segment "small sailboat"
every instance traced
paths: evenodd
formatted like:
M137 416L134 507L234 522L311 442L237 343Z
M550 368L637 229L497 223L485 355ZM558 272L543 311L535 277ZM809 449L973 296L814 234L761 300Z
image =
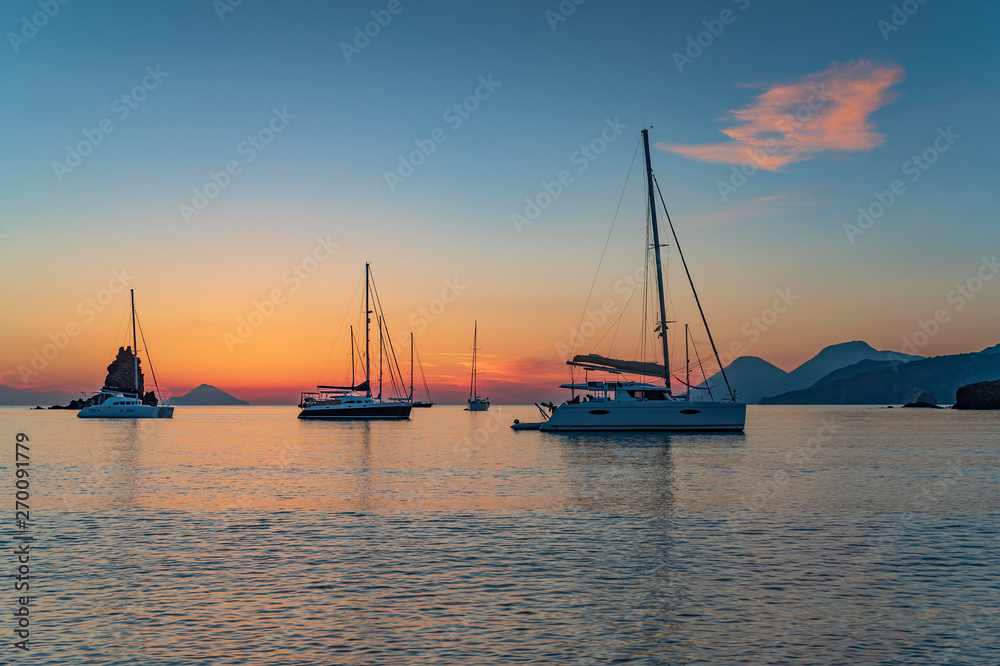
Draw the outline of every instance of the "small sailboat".
M118 356L109 368L109 373L101 390L88 398L87 403L76 415L81 418L172 418L174 407L160 405L153 391L143 395L143 377L139 368L134 297L134 290L130 290L133 340L131 348L120 349ZM123 372L127 375L124 380L120 376ZM130 358L132 362L130 369L127 362ZM152 374L156 386L155 373ZM122 386L128 382L132 386Z
M419 355L417 355L417 367L419 368L425 394L427 397L427 401L419 401L413 400L414 396L413 377L414 358L415 350L412 331L410 337L411 359L410 358L411 369L410 399L414 408L429 408L434 406L424 372L422 364L419 359Z
M474 324L474 339L472 359L472 364L470 388L470 393L467 406L466 411L487 411L490 405L489 398L478 395L477 372L477 320Z
M316 392L302 392L299 405L301 409L298 419L349 420L397 420L408 419L413 405L409 397L383 398L383 357L388 361L391 384L397 385L397 377L400 381L398 365L385 326L381 307L371 277L370 264L365 263L365 328L364 381L354 385L354 349L353 327L351 332L352 350L352 381L350 386L335 386L319 385ZM373 394L371 378L371 345L370 326L371 314L375 314L379 331L379 375L378 394Z
M653 329L660 338L662 363L608 358L595 354L575 355L567 364L585 371L584 381L574 381L560 386L571 391L571 399L554 408L548 419L536 424L515 423L516 429L527 429L534 426L543 431L554 432L593 431L742 431L745 427L746 405L738 401L722 371L728 393L727 399L718 401L690 401L690 389L682 400L672 394L667 331L665 292L655 191L659 189L652 171L649 147L648 130L642 129L646 173L648 222L652 233L651 247L655 260L658 319ZM664 212L689 282L717 362L719 357L673 227L664 205ZM589 379L588 372L603 373L602 379ZM631 379L636 376L646 379Z

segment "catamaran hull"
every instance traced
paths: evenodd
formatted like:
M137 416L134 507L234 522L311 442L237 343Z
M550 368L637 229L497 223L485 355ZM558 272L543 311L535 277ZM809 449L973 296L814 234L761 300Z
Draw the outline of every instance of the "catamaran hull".
M77 415L80 418L172 418L174 409L173 407L138 405L108 406L103 404L86 407L80 410Z
M742 403L689 402L669 402L651 401L630 403L593 401L576 404L563 404L556 409L548 420L539 426L539 430L551 432L596 431L722 431L739 432L744 430L746 406Z
M409 418L412 405L407 404L383 404L345 407L334 405L320 405L304 408L297 417L301 419L346 420L403 420Z
M487 411L489 408L489 402L477 399L468 401L468 406L465 411Z

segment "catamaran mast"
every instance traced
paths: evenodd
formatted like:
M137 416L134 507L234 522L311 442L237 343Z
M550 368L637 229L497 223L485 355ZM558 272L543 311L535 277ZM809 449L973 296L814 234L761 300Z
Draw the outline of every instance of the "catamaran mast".
M352 371L351 380L351 384L352 388L356 385L355 380L355 357L354 346L353 329L353 325L350 326L351 347Z
M688 324L685 324L685 353L686 377L685 381L687 389L687 401L690 402L691 398L690 371L689 352L688 345L689 341Z
M470 401L476 397L476 358L477 336L477 319L474 322L474 340L472 360L472 374L470 386Z
M372 396L371 386L370 361L370 313L371 315L369 300L369 282L370 264L366 262L365 269L365 302L366 324L366 336L365 359L366 365L365 374L368 386L366 392L367 398Z
M141 400L139 384L138 363L138 353L136 337L136 327L134 301L134 289L130 289L132 325L133 331L133 346L132 346L134 357L134 381L136 397Z
M659 329L662 342L662 349L664 372L664 376L667 392L671 393L671 386L669 370L669 362L664 287L658 227L656 212L654 186L651 164L647 129L642 129L642 135L644 147L647 176L649 208L653 234L653 246L655 258L657 277L657 285L660 316Z

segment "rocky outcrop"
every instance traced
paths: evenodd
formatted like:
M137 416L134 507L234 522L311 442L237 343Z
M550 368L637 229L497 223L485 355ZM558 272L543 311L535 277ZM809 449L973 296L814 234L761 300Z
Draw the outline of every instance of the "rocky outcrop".
M977 410L991 410L1000 409L1000 380L980 382L963 386L957 389L954 409Z
M140 360L137 366L131 347L120 347L116 358L107 368L108 373L104 383L104 389L109 391L134 393L136 391L135 370L138 366L138 393L143 394L144 383Z
M941 408L937 405L937 401L934 396L926 392L922 392L916 399L903 405L904 408L928 408L937 409Z

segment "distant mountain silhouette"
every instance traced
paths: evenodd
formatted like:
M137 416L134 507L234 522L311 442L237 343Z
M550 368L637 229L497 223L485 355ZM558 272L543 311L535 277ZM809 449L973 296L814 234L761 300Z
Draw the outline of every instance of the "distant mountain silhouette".
M184 396L172 397L168 401L170 405L191 406L218 406L249 405L249 403L239 399L211 385L203 384L183 395Z
M808 388L826 376L833 372L865 360L906 362L923 358L898 352L876 350L864 341L853 341L828 346L784 377L765 389L762 395L770 397ZM759 404L780 404L778 403L765 403L762 399Z
M755 404L764 395L763 391L786 376L787 372L758 357L752 356L743 356L736 359L725 368L725 372L730 384L742 401L748 404ZM708 379L707 386L712 388L714 397L718 398L727 395L725 382L720 371ZM695 389L692 392L692 399L708 399L708 391ZM704 383L699 387L705 387Z
M52 391L39 391L19 389L12 387L0 384L0 405L13 406L26 406L33 405L42 406L56 404L66 404L70 399L70 395L64 392Z
M851 376L824 383L819 383L809 388L763 398L760 404L900 404L916 400L921 393L928 392L944 404L953 403L958 388L966 385L1000 378L1000 353L990 348L982 352L942 356L916 360L901 364L894 364L869 372L855 373Z
M810 388L813 388L857 375L883 369L901 364L896 361L864 360L836 370L826 375L813 384Z

